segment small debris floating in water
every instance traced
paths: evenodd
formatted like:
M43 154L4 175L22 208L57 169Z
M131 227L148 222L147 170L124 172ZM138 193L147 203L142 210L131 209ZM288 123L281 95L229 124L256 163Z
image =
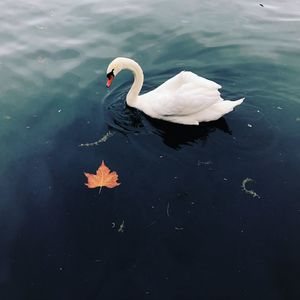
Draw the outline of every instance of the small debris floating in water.
M35 28L40 30L44 30L48 28L46 26L36 25Z
M166 212L167 216L170 217L169 211L170 205L170 204L168 201Z
M202 165L207 166L212 164L212 161L208 160L209 161L202 161L198 160L197 162L197 166L201 166Z
M111 224L111 228L117 230L117 232L119 232L123 233L124 231L125 225L125 221L123 220L121 224L118 226L117 227L117 222L112 222Z
M77 146L82 147L96 146L107 141L107 140L115 134L116 133L109 130L108 132L103 135L100 139L94 142L90 143L84 143Z
M39 64L43 64L48 60L44 57L38 56L37 59L36 59Z
M118 233L119 232L123 233L124 231L125 225L124 224L124 220L123 220L118 229Z
M155 220L153 221L148 225L144 228L148 228L157 223L157 221Z
M179 227L175 226L174 229L180 231L185 229L183 227Z
M264 7L264 5L262 4L258 4L262 7Z
M242 186L241 186L243 191L246 191L244 192L253 196L251 197L256 197L260 198L260 197L255 191L247 189L246 185L248 184L246 183L253 182L254 182L254 180L250 178L245 178L242 182Z

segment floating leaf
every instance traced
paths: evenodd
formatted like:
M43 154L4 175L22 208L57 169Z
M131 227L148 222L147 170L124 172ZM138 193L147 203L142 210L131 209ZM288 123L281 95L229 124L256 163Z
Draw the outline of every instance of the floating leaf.
M114 171L115 172L110 172L110 170L105 164L103 160L102 163L95 174L85 173L83 174L87 177L88 181L88 182L84 184L89 188L95 188L100 187L99 194L101 191L102 187L113 188L121 184L117 182L118 180L118 174Z

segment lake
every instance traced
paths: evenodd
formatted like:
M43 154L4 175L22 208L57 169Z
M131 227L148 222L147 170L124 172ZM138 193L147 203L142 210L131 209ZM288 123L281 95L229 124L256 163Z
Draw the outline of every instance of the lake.
M0 192L0 300L105 299L300 299L300 253L300 150L300 59L300 16L299 3L293 0L277 1L165 1L76 1L3 0L0 4L2 14L0 30L1 43L0 56ZM194 126L185 126L152 119L125 104L125 97L132 83L132 73L124 71L115 79L110 89L106 88L106 69L111 60L120 55L136 60L143 67L145 78L142 93L150 91L182 70L189 70L222 85L221 96L233 100L245 97L244 103L219 120ZM84 172L95 173L103 160L112 171L118 172L121 185L112 189L87 189Z

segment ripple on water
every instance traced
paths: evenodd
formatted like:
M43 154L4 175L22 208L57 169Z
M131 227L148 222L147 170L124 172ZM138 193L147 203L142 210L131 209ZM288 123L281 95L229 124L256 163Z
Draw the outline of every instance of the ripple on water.
M147 132L142 120L143 118L142 113L139 111L126 105L125 101L127 93L130 87L128 82L116 86L104 97L103 102L106 109L104 113L108 125L115 130L125 134L134 133L138 133L142 134Z

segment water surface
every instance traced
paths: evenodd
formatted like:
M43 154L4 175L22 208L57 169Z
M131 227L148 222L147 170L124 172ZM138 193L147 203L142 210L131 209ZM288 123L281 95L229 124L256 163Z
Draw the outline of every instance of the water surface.
M3 0L0 5L2 13L0 36L2 44L0 51L0 174L1 178L0 223L0 299L202 299L298 299L300 295L299 281L300 271L300 196L299 180L300 160L300 117L299 4L293 0L260 2L252 1L188 1L152 1L146 4L142 1L14 1ZM105 86L105 73L108 63L118 55L136 59L144 69L145 81L143 92L151 90L183 69L192 71L222 85L222 96L226 99L247 98L243 104L220 120L195 126L182 126L151 119L124 104L124 100L132 81L131 73L122 72L108 91ZM86 189L83 172L94 172L103 160L119 174L121 185L113 190L103 189L99 197L98 191ZM252 190L259 196L255 197L242 188L243 181L247 190Z

